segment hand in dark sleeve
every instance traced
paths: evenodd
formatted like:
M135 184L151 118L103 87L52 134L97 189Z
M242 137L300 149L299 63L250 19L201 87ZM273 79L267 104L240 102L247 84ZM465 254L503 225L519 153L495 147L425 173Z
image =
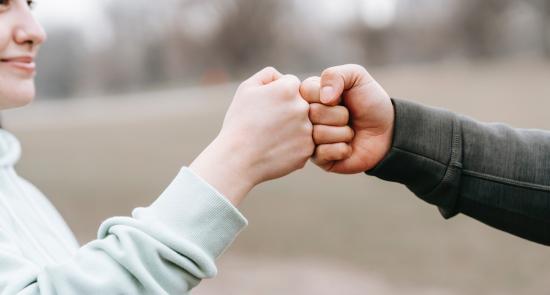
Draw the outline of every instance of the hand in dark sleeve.
M524 238L550 246L550 131L514 129L501 124L486 124L442 110L423 106L402 100L393 100L395 109L395 122L393 142L390 152L369 174L387 180L402 183L423 200L438 206L444 217L449 218L460 212L492 226Z
M356 65L344 65L326 69L320 77L311 77L302 83L301 94L310 104L310 119L314 125L313 137L316 145L313 161L326 171L345 174L364 172L386 180L402 183L418 196L428 202L438 206L444 217L449 218L459 213L463 213L495 227L536 242L550 245L550 132L535 130L520 130L497 124L483 124L447 111L423 106L402 100L393 100L363 67ZM352 127L352 137L347 130L346 126ZM349 114L341 110L344 105Z

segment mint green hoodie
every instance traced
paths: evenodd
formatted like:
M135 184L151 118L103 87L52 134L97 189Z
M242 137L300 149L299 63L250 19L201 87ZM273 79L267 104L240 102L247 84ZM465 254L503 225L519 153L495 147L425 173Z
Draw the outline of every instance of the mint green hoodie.
M246 219L216 190L186 167L182 168L175 178L156 201L147 208L137 208L132 213L132 217L113 217L103 222L99 229L97 239L79 248L72 233L55 209L40 191L16 174L14 167L20 156L20 145L16 138L5 130L0 129L0 294L186 294L204 278L210 278L216 275L215 259L225 250L247 223Z

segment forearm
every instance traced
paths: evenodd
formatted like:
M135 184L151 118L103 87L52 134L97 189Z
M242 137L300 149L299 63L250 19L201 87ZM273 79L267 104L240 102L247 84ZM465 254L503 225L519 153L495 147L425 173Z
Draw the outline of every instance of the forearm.
M158 199L151 206L134 210L133 217L115 217L104 222L99 229L98 238L79 249L74 257L65 263L47 265L43 268L36 266L12 249L7 239L3 239L2 232L0 227L0 260L6 263L0 264L0 293L7 294L186 294L203 279L213 277L216 273L215 260L233 240L238 233L247 223L243 216L222 196L189 170L184 168Z
M249 192L256 184L254 180L247 174L251 172L246 158L239 152L240 146L231 139L217 137L193 162L189 168L217 190L231 202L234 206L239 206Z
M550 244L550 141L550 133L536 130L520 130L497 124L483 124L447 111L425 107L406 101L394 100L396 115L394 138L390 153L379 165L367 173L388 180L403 183L420 198L439 207L444 217L449 218L459 213L463 213L490 225L528 239L545 244Z

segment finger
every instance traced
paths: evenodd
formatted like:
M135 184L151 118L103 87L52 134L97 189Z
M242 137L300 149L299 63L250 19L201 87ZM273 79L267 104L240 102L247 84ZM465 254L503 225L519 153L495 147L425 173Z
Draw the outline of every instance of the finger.
M281 78L283 75L273 67L266 67L258 72L242 83L242 84L258 86L265 85L277 80Z
M320 88L321 90L320 83L320 77L310 77L305 80L302 83L300 87L300 92L302 96L307 102L312 103L320 103Z
M362 66L351 64L328 68L321 74L321 87L320 96L321 102L327 105L337 105L343 92L350 89L355 85L359 84L360 81L366 82L373 80L369 73Z
M352 141L354 137L354 133L353 129L348 126L340 127L321 125L313 125L313 139L316 145L330 144L339 143L348 143Z
M328 106L318 103L311 103L310 106L310 111L309 115L310 119L313 124L325 125L338 126L346 126L349 121L349 112L347 108L343 106Z
M319 145L316 149L314 154L312 160L315 164L321 167L325 167L335 161L339 161L347 159L351 155L352 151L351 146L345 143L336 143L332 144L327 144Z
M286 98L296 98L299 94L299 89L301 82L296 76L292 75L284 75L278 79L266 85L263 86L270 90L268 91L273 91Z

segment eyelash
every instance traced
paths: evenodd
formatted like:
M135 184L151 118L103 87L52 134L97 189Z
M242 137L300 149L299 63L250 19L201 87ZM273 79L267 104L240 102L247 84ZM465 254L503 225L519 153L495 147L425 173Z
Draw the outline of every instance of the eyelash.
M9 6L11 1L12 0L0 0L0 6ZM37 3L33 0L26 0L27 4L30 8L34 8L34 7L36 4Z

